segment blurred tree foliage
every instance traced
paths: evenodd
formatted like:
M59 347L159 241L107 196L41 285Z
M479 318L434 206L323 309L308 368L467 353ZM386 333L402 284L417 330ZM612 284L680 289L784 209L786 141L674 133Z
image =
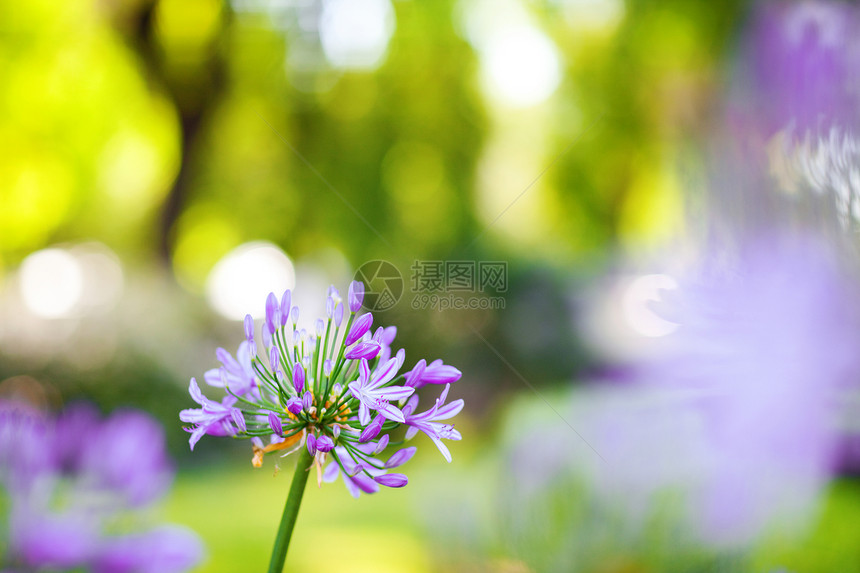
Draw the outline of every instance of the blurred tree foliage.
M620 8L618 20L602 26L585 25L573 0L516 1L558 49L563 67L561 86L538 110L512 110L494 103L479 82L483 54L470 43L459 16L478 0L394 0L395 29L380 67L366 70L339 69L320 56L320 39L306 17L318 17L324 3L199 0L34 0L0 5L0 267L8 272L33 250L65 241L96 239L108 245L129 265L145 269L158 262L192 294L199 295L211 267L229 250L249 240L267 239L281 246L294 260L325 247L337 249L355 266L375 257L395 261L406 273L414 259L507 260L512 271L505 312L446 312L400 320L410 309L392 311L407 344L465 365L477 387L521 388L517 376L470 333L470 324L535 383L567 379L589 362L573 333L570 291L603 265L614 248L658 244L678 231L685 184L677 164L700 161L698 143L719 116L726 57L745 12L744 3L635 0L607 2ZM518 154L530 157L523 172L480 183L482 164L493 169L514 162ZM493 141L515 144L497 163L484 161ZM522 215L537 198L543 206L534 217ZM200 333L212 332L213 320L199 320Z

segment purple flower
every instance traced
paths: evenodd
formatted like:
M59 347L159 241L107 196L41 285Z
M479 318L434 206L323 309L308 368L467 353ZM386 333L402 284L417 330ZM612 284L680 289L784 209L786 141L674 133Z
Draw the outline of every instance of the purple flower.
M336 478L341 467L346 468L345 482L352 494L377 492L380 484L373 479L409 459L415 449L402 450L386 464L378 459L391 440L389 433L407 421L399 406L414 393L416 388L398 385L398 374L405 360L405 350L399 349L393 356L391 347L397 332L396 327L378 328L371 338L372 315L350 316L349 329L342 330L344 306L337 289L331 287L326 298L326 319L317 319L315 331L296 330L299 307L290 308L290 321L283 320L292 297L286 292L279 305L272 294L268 297L266 325L263 330L264 361L242 346L236 360L223 350L216 353L223 366L208 374L207 381L227 388L229 394L219 402L203 396L193 379L188 392L201 407L182 411L180 417L191 434L191 447L205 434L250 438L253 453L252 465L260 467L266 454L284 451L289 454L304 446L315 457L314 466L325 473L329 480ZM418 414L414 422L436 437L459 439L459 434L445 431L445 426L434 421L447 414L453 416L449 406L441 407L435 418L427 420ZM421 377L431 384L459 378L460 372L437 361ZM349 303L354 314L361 306L363 284L350 285ZM393 487L406 485L405 477L393 475L379 482ZM236 390L242 383L251 390L239 395ZM412 373L414 383L418 373Z
M81 512L70 511L61 513L53 513L43 508L31 506L25 507L20 506L13 509L10 519L10 552L32 568L73 569L91 561L99 545L100 539L100 523L94 516Z
M571 472L594 483L588 497L613 505L640 525L659 508L653 507L658 496L669 491L685 502L678 510L679 526L695 541L722 548L747 546L776 522L800 530L810 521L833 474L841 396L860 378L860 325L856 287L834 264L835 257L821 245L798 238L766 237L741 246L736 254L715 253L687 275L677 276L678 288L664 293L652 310L678 327L672 332L648 341L649 353L635 357L625 381L576 396L578 408L562 412L587 442L576 456L547 439L546 425L525 425L523 408L517 408L515 430L518 437L511 464L520 491L535 495L549 482ZM535 500L526 496L519 501L524 507ZM403 409L410 424L410 405ZM545 404L536 405L543 417Z
M707 424L708 431L702 438L709 458L703 484L694 502L698 530L705 539L718 543L734 543L753 538L766 524L775 510L809 513L832 471L837 437L834 430L836 396L860 371L857 301L823 246L797 239L766 238L743 248L731 275L716 275L706 268L709 280L684 283L674 299L655 308L680 326L674 334L666 337L666 357L640 366L640 378L659 388L671 388L695 392L685 406Z
M185 409L180 412L180 420L192 425L189 442L192 450L201 437L206 434L217 436L236 435L236 425L237 415L241 417L241 411L233 407L237 400L231 396L225 396L219 404L205 397L200 390L196 380L192 378L189 387L189 392L193 400L202 406L197 409Z
M35 476L53 471L65 460L57 448L58 444L51 423L39 412L23 404L0 402L0 484L14 491L27 491L32 487ZM73 457L64 465L73 465L78 462ZM75 452L80 449L79 444L73 444ZM67 445L64 440L59 445Z
M209 386L227 388L236 395L243 396L255 388L256 382L252 365L251 343L246 340L240 343L235 358L222 348L216 349L216 356L223 367L209 370L204 375L204 379Z
M22 566L29 570L84 570L99 573L127 573L184 572L196 566L202 557L202 545L196 535L182 528L166 526L137 531L137 512L162 495L172 479L173 472L166 454L163 429L153 419L141 412L129 410L117 411L106 420L101 420L95 409L85 404L75 404L55 420L19 404L0 403L0 486L5 486L9 521L0 530L9 534L8 540L0 539L5 551L5 562ZM51 462L34 465L22 455L7 456L11 451L7 438L13 437L25 448L40 447L36 440L62 447L62 456L54 457L50 446L35 452ZM6 478L19 472L26 472L29 487L19 487ZM118 525L131 534L123 539L104 535Z
M772 131L792 124L802 133L808 129L816 129L832 122L855 127L858 117L856 112L859 101L855 71L860 60L857 39L860 28L857 9L844 3L814 1L793 3L762 2L756 11L751 29L749 51L744 57L751 62L756 117L768 121Z
M388 402L408 398L415 390L401 386L386 386L395 376L399 367L398 358L392 358L372 375L369 368L367 361L362 359L359 366L360 374L356 381L349 384L349 388L353 396L360 401L359 412L359 419L362 425L370 424L370 410L377 410L388 418L401 423L405 422L403 414L398 408Z
M102 543L92 569L94 573L180 573L189 570L202 560L204 553L203 547L199 539L193 532L181 527L167 525L145 532L109 539Z
M455 430L452 424L443 424L439 421L450 419L462 410L464 406L464 400L460 399L446 405L444 404L450 388L448 383L432 408L420 414L413 414L418 402L417 395L412 396L403 410L406 425L410 426L405 437L410 440L419 430L428 435L448 462L453 461L447 446L440 440L445 439L458 441L462 439L459 431Z
M161 497L169 487L172 480L173 471L164 446L165 441L163 429L156 421L140 412L129 410L121 410L112 414L87 441L79 467L81 473L90 476L99 487L117 492L132 506L146 505Z

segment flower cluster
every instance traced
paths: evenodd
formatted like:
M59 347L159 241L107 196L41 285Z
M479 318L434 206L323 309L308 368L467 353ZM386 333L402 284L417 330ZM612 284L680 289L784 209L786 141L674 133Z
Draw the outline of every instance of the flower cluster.
M172 481L173 471L166 456L163 430L153 419L138 411L118 411L104 421L90 405L79 404L69 408L55 419L22 403L0 402L0 485L8 497L8 525L0 530L8 532L9 538L0 542L6 551L0 562L2 571L91 571L97 573L181 573L197 565L203 556L202 544L195 534L182 527L162 524L142 531L128 530L140 511L162 496Z
M253 445L253 466L261 467L264 455L281 451L284 456L305 446L314 458L319 483L333 481L341 474L352 496L379 491L379 486L402 487L409 481L402 473L388 473L413 457L416 447L400 448L383 461L379 457L387 448L401 445L420 431L428 435L450 463L451 455L443 440L461 440L460 434L449 422L465 405L461 399L446 404L450 384L462 377L459 370L438 360L428 364L423 358L407 373L400 373L405 360L405 350L391 351L397 327L378 328L372 333L373 315L360 313L364 295L363 283L355 281L349 287L347 301L343 301L337 289L330 286L326 303L326 319L316 319L314 333L296 327L300 310L291 304L291 293L288 289L279 299L272 292L266 300L266 315L260 330L264 352L258 352L253 317L245 316L245 338L234 357L221 347L215 353L222 366L204 373L205 383L227 391L221 402L206 398L192 377L189 392L200 408L183 410L179 418L188 425L191 449L204 434L250 439ZM417 412L418 400L415 390L427 384L445 385L440 396L427 411ZM407 427L403 440L394 441L392 432L403 425Z

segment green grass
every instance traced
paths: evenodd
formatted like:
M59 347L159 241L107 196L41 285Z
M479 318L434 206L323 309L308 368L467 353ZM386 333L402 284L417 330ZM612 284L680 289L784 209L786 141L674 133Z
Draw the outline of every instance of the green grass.
M431 571L430 556L422 538L421 524L417 522L413 512L410 487L402 489L383 489L379 494L353 499L340 481L317 488L315 470L312 470L284 570L312 573L336 570L340 573L423 573ZM196 468L181 472L165 507L166 519L191 527L202 536L208 548L208 559L197 571L201 573L265 572L293 469L290 464L273 478L273 464L267 459L267 467L257 470L225 460L228 469ZM334 569L331 559L336 556L350 556L339 561Z

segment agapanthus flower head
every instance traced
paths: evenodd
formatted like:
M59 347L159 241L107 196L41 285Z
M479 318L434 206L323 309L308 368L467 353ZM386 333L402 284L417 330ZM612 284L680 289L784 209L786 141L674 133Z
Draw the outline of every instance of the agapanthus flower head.
M396 327L372 329L374 316L360 313L365 285L353 281L345 302L333 286L326 297L326 318L317 319L313 333L295 329L299 308L292 307L286 320L291 294L286 290L279 306L273 293L267 298L266 317L261 326L264 352L254 348L253 325L245 321L246 336L235 359L220 348L215 355L222 364L223 376L208 375L204 378L209 385L224 388L227 394L218 402L204 396L193 378L189 394L201 407L182 411L179 418L187 424L192 448L204 434L251 439L254 467L260 467L266 454L279 453L286 455L306 447L318 469L318 482L334 480L341 473L352 495L377 492L380 486L401 487L407 484L406 475L387 472L411 459L415 448L399 448L385 461L378 458L387 448L399 446L404 442L391 433L406 425L406 441L421 430L429 436L449 463L452 457L442 440L461 440L461 436L448 421L463 408L463 399L444 404L451 384L461 377L460 371L437 360L429 365L422 358L409 374L400 372L405 360L405 350L392 351ZM447 385L430 410L415 415L418 399L415 389L428 383Z

